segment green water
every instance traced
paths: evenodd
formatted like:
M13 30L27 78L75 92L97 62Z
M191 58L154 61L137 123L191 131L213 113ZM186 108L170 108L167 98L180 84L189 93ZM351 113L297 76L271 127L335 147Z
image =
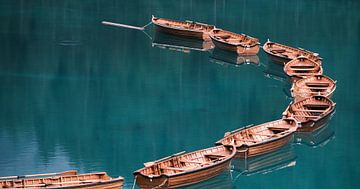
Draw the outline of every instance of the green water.
M210 188L217 186L224 188L352 188L357 185L356 179L360 176L359 166L360 122L357 116L360 109L360 78L358 74L360 55L360 5L359 1L279 1L256 0L240 1L177 1L173 0L143 1L7 1L0 1L0 176L63 171L69 169L76 169L80 172L107 171L111 176L122 176L126 179L125 188L131 188L133 180L132 172L143 166L143 162L154 160L183 150L190 151L212 146L226 132L252 123L256 124L280 118L283 111L292 100L288 95L289 85L281 73L281 67L271 64L263 51L259 52L260 65L249 64L236 67L230 64L217 64L211 57L211 52L192 51L188 53L152 47L152 41L143 32L101 25L102 19L141 26L149 22L152 15L183 20L193 20L213 24L225 29L258 37L263 44L268 39L297 47L303 47L319 53L324 59L323 66L326 74L339 82L333 100L337 102L337 110L326 131L317 135L320 144L292 145L287 151L294 155L285 166L278 165L257 174L241 174L239 169L193 187ZM155 34L150 25L146 30L152 38Z

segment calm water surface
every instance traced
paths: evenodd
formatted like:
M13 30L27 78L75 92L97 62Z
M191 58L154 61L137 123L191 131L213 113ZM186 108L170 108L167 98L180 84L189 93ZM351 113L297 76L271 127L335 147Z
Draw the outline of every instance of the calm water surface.
M0 2L0 176L62 171L68 169L76 169L81 172L106 171L112 176L122 175L126 180L126 188L131 188L133 180L132 172L141 167L143 162L154 160L183 150L190 151L210 146L226 132L252 123L256 124L280 118L282 112L291 101L288 82L281 73L281 67L271 64L263 52L259 52L260 65L246 64L238 67L212 59L214 52L191 51L187 53L152 46L153 41L144 32L101 25L102 19L141 26L149 22L152 14L163 17L192 20L214 24L225 29L258 37L262 43L269 39L293 46L306 48L322 54L324 73L338 81L338 88L332 99L337 102L336 113L324 131L310 136L300 136L303 145L293 145L271 157L290 155L286 161L259 172L246 171L239 175L244 169L236 168L230 173L225 173L216 178L192 188L269 188L354 188L357 184L356 179L360 177L359 161L360 129L358 115L360 108L360 78L358 74L360 55L360 5L359 1L267 1L263 0L233 1L220 0L208 1L95 1L4 1ZM151 25L145 30L153 39L155 34Z

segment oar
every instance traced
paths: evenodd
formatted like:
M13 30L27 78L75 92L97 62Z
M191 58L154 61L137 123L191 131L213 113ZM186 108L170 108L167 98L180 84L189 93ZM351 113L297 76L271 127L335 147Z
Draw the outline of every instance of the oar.
M118 27L122 27L132 29L139 30L143 32L143 34L144 32L146 36L150 38L151 41L152 39L152 38L145 30L145 28L151 24L153 23L151 22L150 22L142 27L135 26L124 24L112 22L104 21L100 22L105 25L115 26Z
M145 30L145 28L149 25L153 23L151 22L150 22L142 27L135 26L124 24L112 22L104 21L100 22L105 25L109 25L118 27L122 27L132 29L141 30Z
M77 171L75 170L68 170L70 171L66 171L57 173L50 173L40 174L26 175L12 176L0 177L0 180L9 179L21 179L25 178L40 177L52 176L63 175L76 175L77 173Z

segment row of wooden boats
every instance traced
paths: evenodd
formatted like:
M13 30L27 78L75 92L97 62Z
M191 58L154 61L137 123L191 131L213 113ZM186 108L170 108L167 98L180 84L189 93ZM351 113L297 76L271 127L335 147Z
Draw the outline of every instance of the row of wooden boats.
M255 157L273 152L289 144L293 139L295 133L310 131L319 128L321 124L328 120L334 111L335 107L335 103L329 99L332 95L336 87L335 82L327 76L322 75L323 71L321 65L322 58L318 54L303 49L290 47L269 41L263 45L264 51L272 57L271 59L283 64L285 73L291 78L294 84L291 91L294 98L294 103L290 104L283 114L283 118L277 120L254 126L245 127L226 133L223 138L216 142L214 147L184 154L176 154L163 159L145 164L144 168L140 169L134 173L137 184L142 188L152 188L157 187L174 188L203 181L213 177L227 169L230 164L230 159L235 158L245 159ZM217 28L216 27L194 22L180 22L176 21L176 28L171 28L172 20L164 19L153 17L153 22L158 31L164 31L170 34L201 39L205 41L211 39L215 47L224 50L235 52L241 55L253 55L258 53L260 44L257 39L241 34L237 34ZM181 27L186 25L190 27L191 31L186 27Z
M231 51L241 55L255 55L259 52L260 46L259 40L250 36L243 34L239 34L228 31L218 28L213 25L190 21L179 21L161 18L153 16L152 18L152 22L155 26L156 30L174 35L198 39L202 40L207 41L211 40L215 47L225 50Z
M323 74L322 59L318 54L299 48L295 48L268 41L263 46L264 51L269 55L271 60L284 65L284 72L290 77L293 84L291 91L294 100L284 112L281 119L253 126L247 126L225 133L224 137L215 142L215 146L188 153L182 152L151 162L144 163L144 167L134 172L135 181L140 188L175 188L193 184L208 180L230 169L232 159L247 159L264 155L275 156L270 154L288 145L294 138L293 134L312 131L322 128L335 111L335 103L330 99L336 88L336 82ZM152 21L158 31L174 35L199 39L205 41L211 40L213 45L208 46L209 49L214 46L222 50L234 52L241 55L256 55L261 47L258 39L242 34L238 34L217 28L215 26L191 21L177 21L153 16ZM99 173L79 174L74 171L48 174L4 177L0 178L0 188L122 188L123 182L123 177L113 178L103 172Z
M95 173L77 174L76 170L63 171L65 172L30 175L16 176L0 177L0 188L122 188L124 179L122 177L112 178L103 172ZM231 170L232 170L239 174L234 179L231 175L229 168L215 178L209 179L208 181L199 183L189 188L232 188L232 183L240 176L250 176L256 174L267 174L282 169L292 167L296 165L296 156L292 145L286 145L280 149L266 154L247 159L239 158L233 158L231 162ZM314 128L321 128L308 131L296 132L294 136L294 143L299 144L306 145L314 148L321 147L325 145L334 138L334 133L329 126L328 122L324 122ZM166 188L166 184L157 188ZM172 158L176 156L175 154Z

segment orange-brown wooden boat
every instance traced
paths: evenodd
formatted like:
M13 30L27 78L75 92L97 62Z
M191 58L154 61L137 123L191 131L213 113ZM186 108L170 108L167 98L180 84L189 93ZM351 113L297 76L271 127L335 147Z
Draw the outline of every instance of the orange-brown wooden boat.
M167 33L180 36L194 38L205 40L210 40L209 36L209 32L213 29L215 28L215 26L196 22L190 21L179 21L162 18L160 18L153 16L152 18L152 22L155 26L156 30Z
M303 56L300 56L288 62L284 67L284 71L288 76L296 78L304 78L316 75L321 75L323 72L322 66L314 61L311 60Z
M210 33L210 37L216 47L221 49L235 52L240 55L255 55L258 53L260 46L259 40L255 38L248 36L244 34L238 34L228 31L220 29L213 29Z
M333 102L333 101L326 97L322 96L314 96L307 98L296 102L289 105L283 114L283 118L291 118L295 120L299 123L300 123L299 128L304 130L303 127L314 127L315 123L317 122L321 122L328 119L331 115L333 111L334 113L336 103Z
M217 175L230 168L231 159L233 158L236 152L236 148L229 148L222 146L208 148L184 154L180 153L152 162L144 163L145 167L138 170L133 173L137 184L140 188L175 188L197 183L207 180Z
M268 54L270 58L273 62L282 64L287 63L287 62L300 56L304 56L311 60L312 60L320 64L321 64L322 59L318 54L304 49L291 47L284 45L278 43L272 42L268 40L263 46L263 48L264 52Z
M296 81L293 85L291 89L292 96L297 100L299 100L310 97L311 96L319 95L331 98L336 88L336 81L335 81L330 78L326 76L320 75L316 75L318 76L313 76L309 77Z
M54 188L58 189L65 188L77 188L98 189L102 188L113 189L117 189L122 188L124 179L121 177L113 178L109 176L104 172L90 173L83 174L79 174L74 170L57 173L40 174L32 175L0 177L0 188Z
M246 158L256 156L274 151L284 146L290 142L293 137L293 133L296 131L297 127L296 121L292 119L281 119L250 127L245 127L225 134L224 138L216 142L217 145L221 145L230 146L235 145L237 149L237 158Z

